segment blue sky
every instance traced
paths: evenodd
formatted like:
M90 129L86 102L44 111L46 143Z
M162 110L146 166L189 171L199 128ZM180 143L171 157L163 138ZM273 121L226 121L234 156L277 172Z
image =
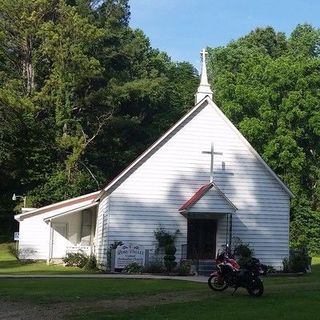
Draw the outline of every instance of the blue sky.
M149 38L152 46L168 53L174 61L188 61L198 67L200 63L200 50L204 47L215 47L224 45L234 39L246 34L257 27L273 26L277 31L281 31L289 35L298 23L310 23L315 27L319 27L320 21L320 0L210 0L130 0L131 12L131 20L130 25L134 28L141 28Z

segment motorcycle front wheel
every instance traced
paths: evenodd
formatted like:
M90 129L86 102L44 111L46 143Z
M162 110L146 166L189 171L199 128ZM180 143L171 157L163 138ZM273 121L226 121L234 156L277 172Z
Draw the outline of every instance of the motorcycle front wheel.
M260 297L263 294L264 290L263 281L262 283L261 279L257 278L258 279L254 279L252 283L247 289L248 293L252 296L256 297Z
M209 288L215 291L221 291L225 290L228 286L224 279L223 278L219 278L219 276L215 274L216 275L211 275L208 280L208 284Z

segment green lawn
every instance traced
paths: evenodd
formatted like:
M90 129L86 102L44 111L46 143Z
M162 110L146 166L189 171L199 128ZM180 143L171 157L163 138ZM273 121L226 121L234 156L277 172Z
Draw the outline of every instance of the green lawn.
M83 273L84 271L78 268L70 267L65 267L61 265L47 265L46 262L38 262L26 264L22 264L17 261L14 257L9 254L7 248L8 244L3 242L0 246L0 274L55 274L60 273L58 274L69 273Z
M80 320L112 319L127 320L141 319L156 320L165 319L170 320L207 319L224 320L273 319L296 320L306 319L311 320L320 318L320 258L313 258L312 274L308 274L301 277L270 277L264 278L265 292L261 298L251 298L244 289L239 289L233 296L231 289L221 293L217 293L209 290L206 283L197 283L173 280L150 280L116 279L63 279L59 278L29 279L0 279L0 301L23 302L22 306L25 308L25 304L36 305L40 307L52 306L58 310L63 310L65 319ZM3 250L4 246L0 246L0 273L54 273L81 272L81 270L56 266L47 266L43 263L38 263L21 266ZM144 306L135 306L136 301L147 302ZM180 300L186 297L185 302Z
M314 262L312 273L301 277L291 277L287 278L275 277L264 278L265 292L263 296L259 298L251 298L243 288L232 296L232 289L221 293L209 292L206 285L202 285L195 286L194 290L203 290L203 299L195 302L176 303L164 305L159 305L119 311L92 311L74 313L69 319L78 320L92 319L97 320L107 319L128 320L142 319L155 320L191 320L195 319L208 320L241 320L256 319L267 320L271 319L298 320L305 319L312 320L316 320L320 319L320 260L318 257Z

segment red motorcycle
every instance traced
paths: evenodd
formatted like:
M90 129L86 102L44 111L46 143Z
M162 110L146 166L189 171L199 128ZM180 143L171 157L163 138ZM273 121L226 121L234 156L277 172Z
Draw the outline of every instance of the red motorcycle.
M260 279L260 275L265 273L265 266L261 264L259 260L255 258L251 258L249 262L242 267L240 266L232 255L224 251L217 256L216 263L217 268L210 276L208 280L208 284L211 289L217 291L222 291L230 287L234 288L234 292L240 287L246 288L248 292L251 296L258 297L262 295L264 291L263 281Z

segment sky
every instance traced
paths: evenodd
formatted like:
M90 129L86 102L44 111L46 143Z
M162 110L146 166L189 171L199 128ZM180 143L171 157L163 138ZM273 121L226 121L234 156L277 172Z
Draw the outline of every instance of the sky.
M188 61L199 69L200 63L200 52L201 48L222 46L248 33L258 27L272 26L277 31L285 32L288 36L299 23L308 23L316 27L320 27L320 0L210 0L130 0L131 14L131 27L142 29L151 42L151 46L167 52L173 61Z

